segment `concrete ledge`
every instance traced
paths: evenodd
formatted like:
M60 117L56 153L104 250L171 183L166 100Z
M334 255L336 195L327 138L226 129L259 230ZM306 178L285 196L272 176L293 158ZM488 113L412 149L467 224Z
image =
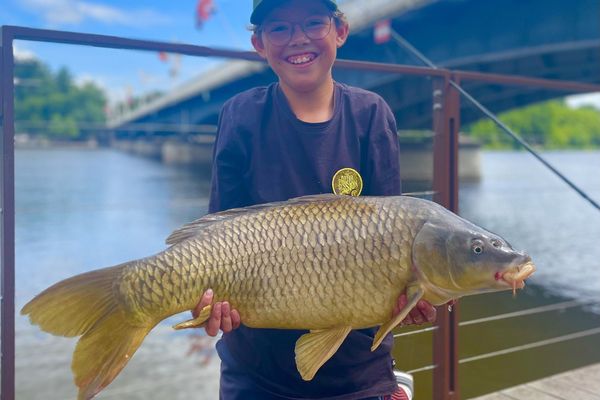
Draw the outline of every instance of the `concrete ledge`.
M166 164L173 165L195 165L209 170L211 166L213 142L204 139L192 142L174 138L168 139L153 138L149 139L139 138L141 139L128 139L114 140L110 145L120 150L141 156L159 159ZM400 152L400 167L403 180L411 181L430 182L433 177L433 152L430 140L402 143L401 139ZM461 141L459 148L459 178L463 180L478 181L481 177L481 158L479 145L466 141Z

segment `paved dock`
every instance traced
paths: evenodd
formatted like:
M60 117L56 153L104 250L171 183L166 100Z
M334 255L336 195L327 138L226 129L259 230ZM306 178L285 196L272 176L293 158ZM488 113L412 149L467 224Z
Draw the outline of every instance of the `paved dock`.
M567 400L600 400L600 363L551 376L546 378L510 388L505 389L498 392L471 399L472 400L558 400L562 399Z

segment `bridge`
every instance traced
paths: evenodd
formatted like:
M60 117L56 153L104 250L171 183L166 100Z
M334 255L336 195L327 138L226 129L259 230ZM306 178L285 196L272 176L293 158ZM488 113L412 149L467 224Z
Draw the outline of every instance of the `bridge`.
M347 15L352 30L347 42L339 51L338 58L398 64L423 65L393 39L378 45L373 40L373 24L384 18L389 18L394 31L409 41L437 66L450 69L600 84L600 2L596 0L579 0L572 2L560 0L372 0L368 2L347 0L339 6ZM240 91L274 81L276 77L264 63L233 59L203 74L148 104L113 118L108 124L118 138L131 137L212 134L223 102ZM432 86L429 79L405 75L336 68L333 73L336 80L377 92L387 100L395 114L400 129L431 129ZM462 86L493 112L497 112L569 94L564 91L507 84L501 85L478 81L462 81ZM461 123L468 123L481 117L480 113L463 102L461 113Z

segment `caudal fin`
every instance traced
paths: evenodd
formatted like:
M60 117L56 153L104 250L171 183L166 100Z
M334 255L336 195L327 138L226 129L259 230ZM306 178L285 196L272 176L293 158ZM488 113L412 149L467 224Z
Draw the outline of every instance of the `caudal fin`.
M62 281L45 290L22 308L21 313L29 316L31 322L47 332L63 336L81 336L73 355L72 368L75 382L79 389L79 400L87 400L92 398L112 381L124 367L155 323L142 324L133 322L131 317L127 315L114 290L115 283L125 265L85 273Z

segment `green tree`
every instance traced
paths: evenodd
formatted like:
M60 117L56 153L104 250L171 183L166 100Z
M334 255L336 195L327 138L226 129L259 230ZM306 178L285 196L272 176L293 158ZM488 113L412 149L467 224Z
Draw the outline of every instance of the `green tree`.
M575 148L579 149L600 147L600 111L592 107L585 107L574 109L566 105L564 101L552 100L505 112L500 114L499 118L532 145L550 149L556 149ZM512 140L508 135L503 132L490 120L484 119L464 127L465 132L481 141L488 148L505 149L510 148L519 149L520 145Z
M76 85L72 75L66 67L62 67L54 74L47 65L36 59L16 61L15 68L15 118L17 131L35 135L45 136L52 139L85 139L89 132L80 128L91 123L101 123L105 121L104 109L106 102L106 95L102 90L92 83Z

